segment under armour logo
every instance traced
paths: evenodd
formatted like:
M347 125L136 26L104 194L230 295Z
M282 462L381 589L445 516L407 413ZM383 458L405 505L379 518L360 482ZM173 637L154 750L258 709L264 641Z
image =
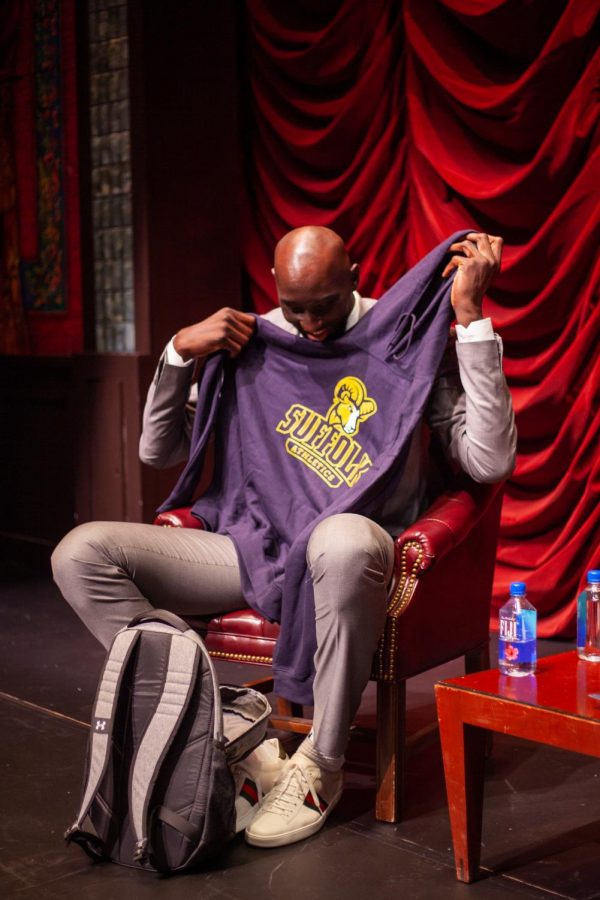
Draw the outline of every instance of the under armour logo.
M107 721L103 719L97 719L95 723L95 731L98 732L104 732L106 729L107 725Z

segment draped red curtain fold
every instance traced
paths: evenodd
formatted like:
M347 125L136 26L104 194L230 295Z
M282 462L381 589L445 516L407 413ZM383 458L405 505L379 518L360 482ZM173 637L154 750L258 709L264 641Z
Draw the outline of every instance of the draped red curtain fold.
M573 634L575 596L588 566L600 565L599 340L599 166L597 89L599 73L597 5L593 0L526 2L519 0L343 0L299 0L295 4L250 0L245 11L245 62L249 80L242 98L246 198L243 227L244 260L251 303L261 313L276 303L270 271L274 243L290 228L306 223L329 225L344 237L354 260L361 262L361 292L376 297L447 234L467 226L505 236L503 270L486 301L486 309L504 340L505 367L516 410L519 439L518 466L506 490L494 591L495 608L504 602L510 580L525 579L539 614L539 632L545 636Z

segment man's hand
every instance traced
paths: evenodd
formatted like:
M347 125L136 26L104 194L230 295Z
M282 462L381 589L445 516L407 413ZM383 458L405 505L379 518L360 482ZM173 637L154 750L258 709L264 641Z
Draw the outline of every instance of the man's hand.
M198 323L182 329L174 336L174 347L185 362L193 358L199 359L203 358L218 350L226 350L232 358L237 356L250 339L255 327L255 316L230 308L222 308L212 315Z
M483 299L494 277L500 269L503 243L503 238L482 233L469 233L464 240L451 245L450 251L465 254L453 256L442 273L442 277L446 277L457 269L451 292L451 301L458 323L467 327L472 321L481 319Z

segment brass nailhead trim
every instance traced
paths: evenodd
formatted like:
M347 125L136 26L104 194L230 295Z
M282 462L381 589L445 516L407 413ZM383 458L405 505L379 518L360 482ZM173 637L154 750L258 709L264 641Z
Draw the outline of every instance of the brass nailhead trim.
M409 541L402 547L400 575L394 591L388 603L386 626L381 636L378 649L378 680L390 681L394 680L395 670L397 635L397 620L405 610L410 602L417 584L418 572L425 554L421 541ZM417 557L409 573L408 569L407 556L409 549L417 551ZM386 654L386 644L388 644L388 653ZM389 663L386 668L386 656Z
M250 661L259 663L270 664L272 663L272 657L247 654L231 653L224 651L218 651L208 650L211 657L243 661Z

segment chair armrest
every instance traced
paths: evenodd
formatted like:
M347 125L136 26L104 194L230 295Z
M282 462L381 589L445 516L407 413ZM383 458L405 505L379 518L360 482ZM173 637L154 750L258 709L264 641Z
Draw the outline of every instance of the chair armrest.
M488 633L489 609L503 484L478 484L465 478L438 498L426 512L395 540L395 570L389 596L386 623L374 661L372 677L379 681L398 682L431 667L433 657L437 664L456 657L484 643ZM427 632L427 641L416 639Z
M453 490L443 493L424 514L403 532L395 541L397 566L402 562L412 568L416 565L417 575L431 567L435 561L441 558L463 541L489 508L494 499L503 488L503 484L480 484L470 481Z
M204 529L204 525L199 519L192 515L190 506L171 510L159 513L152 524L167 527L176 527L200 529Z

